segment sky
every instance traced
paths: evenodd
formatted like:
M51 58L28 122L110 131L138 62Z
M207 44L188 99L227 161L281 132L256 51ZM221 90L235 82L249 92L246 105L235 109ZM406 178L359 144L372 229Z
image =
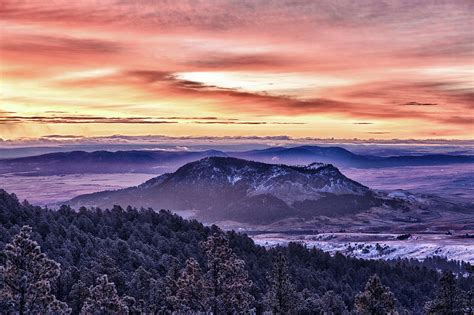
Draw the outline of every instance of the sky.
M2 0L0 11L0 138L7 140L52 136L105 137L113 135L218 136L273 136L376 139L473 139L474 90L474 1L416 1L274 0L206 0L154 1L130 0L40 1Z

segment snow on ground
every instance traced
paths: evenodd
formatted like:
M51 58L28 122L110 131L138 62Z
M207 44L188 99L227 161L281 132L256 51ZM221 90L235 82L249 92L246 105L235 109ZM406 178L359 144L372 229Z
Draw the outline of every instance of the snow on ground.
M385 259L410 258L422 260L428 257L437 256L445 257L452 260L462 260L467 262L474 263L474 239L470 238L462 238L439 234L429 235L414 235L407 240L397 240L396 235L390 234L327 233L315 235L286 235L282 233L272 233L270 234L261 234L252 236L256 244L268 247L279 245L285 245L291 242L300 242L305 244L310 247L315 247L327 252L332 253L340 252L345 255L359 258L370 259Z
M359 169L355 168L341 168L343 174L354 180L359 182L371 188L376 189L391 191L399 189L407 190L413 193L418 193L434 195L449 199L455 202L474 202L474 164L460 164L429 166L394 167L386 168Z
M56 203L66 201L81 194L91 193L106 190L113 190L138 185L158 175L154 174L141 174L137 173L131 174L121 174L79 174L46 176L21 176L9 174L5 175L0 175L0 188L5 190L9 193L15 193L20 200L27 199L31 204L40 205L53 205Z

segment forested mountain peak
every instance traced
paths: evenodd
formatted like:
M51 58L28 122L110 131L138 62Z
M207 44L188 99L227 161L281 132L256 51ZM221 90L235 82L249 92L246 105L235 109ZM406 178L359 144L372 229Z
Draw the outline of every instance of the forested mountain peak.
M229 157L217 157L213 156L189 163L183 166L176 171L171 178L176 179L190 178L194 180L201 179L226 180L233 185L240 181L247 182L253 182L257 185L262 182L268 182L269 180L280 181L296 181L302 178L311 179L317 178L326 185L329 193L336 180L347 187L346 193L362 193L367 191L367 187L350 180L341 173L337 168L330 164L320 163L315 163L305 166L294 166L279 164L271 164Z
M307 166L294 166L269 164L229 157L208 157L184 165L175 172L162 175L136 187L115 191L103 192L80 196L72 200L69 204L108 207L118 204L124 206L131 205L141 207L164 208L174 210L195 210L198 217L207 221L230 220L254 223L266 223L290 217L310 217L319 215L318 209L329 209L324 206L329 198L332 205L330 209L335 209L333 215L344 211L355 212L370 208L374 200L368 188L344 176L337 168L330 164L314 163ZM352 200L353 208L347 210L338 208L347 206L348 199ZM334 196L344 196L344 201L338 206Z

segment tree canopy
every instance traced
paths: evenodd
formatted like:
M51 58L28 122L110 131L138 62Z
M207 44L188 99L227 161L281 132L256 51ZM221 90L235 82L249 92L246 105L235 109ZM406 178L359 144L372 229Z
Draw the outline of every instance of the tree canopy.
M271 273L281 254L287 261L287 273L296 294L296 312L309 314L317 307L338 307L353 311L358 292L364 292L367 281L373 274L378 274L383 285L388 287L396 298L395 307L416 314L423 313L424 304L437 298L437 289L441 275L436 269L465 272L470 265L438 258L420 262L412 260L382 261L371 261L352 258L337 254L333 256L320 250L293 243L285 247L266 248L255 245L248 236L234 232L225 232L214 226L206 226L194 220L188 221L167 211L115 207L109 210L80 208L76 211L66 206L54 211L20 202L14 197L0 190L0 249L5 254L1 257L2 275L0 286L3 295L14 296L6 281L14 258L8 244L19 243L18 238L22 239L21 243L36 248L24 240L36 242L41 248L39 256L37 248L32 251L39 259L31 259L32 263L43 262L50 272L42 284L45 292L58 306L67 303L73 314L79 314L84 305L91 305L91 294L98 285L106 283L113 284L117 295L130 312L141 311L151 313L160 311L196 307L194 302L184 305L175 302L181 296L194 296L202 285L206 298L225 297L225 301L215 303L224 308L241 303L245 309L252 308L259 310L269 309L265 297L271 286ZM455 277L456 287L462 295L474 286L474 281L472 277ZM210 279L222 279L226 275L240 280L235 284L223 280L213 287L209 285ZM219 292L223 288L231 288L235 293L223 295ZM29 225L32 229L22 230L24 225ZM41 278L30 277L32 283ZM186 283L193 283L189 288L184 289ZM196 296L189 301L198 301Z

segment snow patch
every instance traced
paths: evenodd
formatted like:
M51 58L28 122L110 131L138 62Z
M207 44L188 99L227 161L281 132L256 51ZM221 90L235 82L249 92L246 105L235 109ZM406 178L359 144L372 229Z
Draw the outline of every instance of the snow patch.
M288 237L282 234L276 234L256 235L252 237L256 244L268 247L273 247L279 245L286 245L290 242L299 242L304 244L309 247L314 247L333 254L338 252L344 255L358 258L391 260L401 258L410 258L419 260L423 260L429 257L438 256L453 260L462 260L470 263L474 263L474 244L460 241L456 242L445 240L423 239L423 237L413 237L411 241L391 240L387 240L384 235L383 240L378 240L364 241L346 241L338 239L339 235L328 233L329 234L310 235L295 237Z

